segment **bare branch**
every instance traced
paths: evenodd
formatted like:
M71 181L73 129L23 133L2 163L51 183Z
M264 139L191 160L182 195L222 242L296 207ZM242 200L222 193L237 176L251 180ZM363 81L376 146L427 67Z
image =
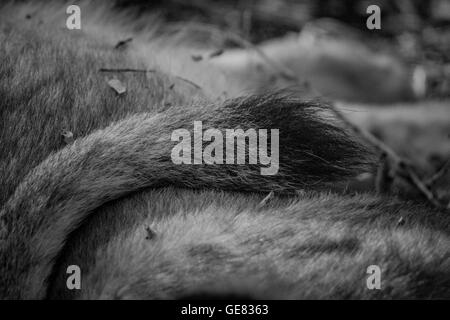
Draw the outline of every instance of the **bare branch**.
M254 51L278 74L283 78L303 86L303 84L292 72L283 65L272 59L263 51L258 47L238 34L230 31L224 31L219 29L214 26L200 23L196 23L185 26L185 24L181 25L174 24L173 27L178 30L183 30L190 29L194 31L205 31L219 36L223 39L231 40L237 43L243 47Z
M439 180L445 176L450 169L450 160L449 158L435 174L425 181L425 184L430 188L434 186Z
M400 177L407 180L411 184L424 195L431 204L439 208L443 208L447 207L440 203L432 191L419 177L409 163L400 157L397 153L384 143L378 139L369 132L357 126L347 119L338 109L335 105L331 104L329 105L338 118L341 120L357 134L378 150L380 153L384 154L392 160L394 164L394 172Z
M380 157L380 162L377 170L376 181L376 190L377 194L388 194L391 189L392 184L393 182L393 178L391 175L391 171L389 159L387 159L387 155L383 152Z
M202 87L194 82L188 79L178 76L176 76L176 78L189 84L200 90L202 90Z
M124 73L126 72L145 73L156 73L157 71L153 69L144 69L124 68L101 68L100 67L99 72L120 72ZM190 80L179 76L175 76L175 78L176 78L187 83L196 88L202 90L201 86Z

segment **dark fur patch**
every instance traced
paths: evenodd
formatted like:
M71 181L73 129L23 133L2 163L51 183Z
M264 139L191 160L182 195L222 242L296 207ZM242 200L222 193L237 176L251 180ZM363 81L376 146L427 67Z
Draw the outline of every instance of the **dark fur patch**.
M317 239L293 246L284 253L284 257L288 259L295 258L297 259L306 256L325 254L352 254L357 251L360 245L360 241L356 238L346 238L339 240L335 240L325 238L321 239Z

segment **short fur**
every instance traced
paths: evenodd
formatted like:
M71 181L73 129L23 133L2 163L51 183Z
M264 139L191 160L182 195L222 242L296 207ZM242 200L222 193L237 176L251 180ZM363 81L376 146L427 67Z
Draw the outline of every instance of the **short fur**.
M150 83L150 97L138 75L127 78L129 91L125 97L115 97L93 66L130 58L122 53L112 54L106 45L83 36L64 41L59 33L51 31L44 25L35 30L7 21L1 24L2 60L0 71L0 97L2 124L0 130L2 158L0 177L4 183L1 190L0 297L11 299L72 298L181 298L199 295L270 297L275 298L370 298L384 297L449 298L449 217L426 207L373 196L346 196L326 193L330 183L343 181L358 172L367 164L365 148L330 119L327 106L279 94L242 97L223 102L192 103L191 97L172 91L169 78L156 74ZM192 127L194 121L203 121L204 128L275 128L280 130L280 172L274 176L262 176L257 165L174 165L170 159L172 130ZM383 272L383 291L370 291L365 287L366 268L372 264L381 265ZM82 291L68 291L65 285L66 267L75 263L82 268ZM73 131L78 139L64 148L59 135L64 126ZM259 206L260 200L270 191L289 196ZM173 106L165 106L167 95L173 98ZM406 219L406 224L397 227L399 217ZM302 195L292 196L297 190L306 190ZM74 64L65 64L70 56Z

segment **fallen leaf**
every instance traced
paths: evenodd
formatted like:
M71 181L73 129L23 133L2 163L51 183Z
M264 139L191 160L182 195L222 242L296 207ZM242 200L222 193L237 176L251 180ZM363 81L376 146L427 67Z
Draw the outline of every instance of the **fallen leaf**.
M405 219L402 217L400 217L397 222L397 226L400 227L398 226L403 226L405 223Z
M112 78L114 79L111 79L107 82L110 87L119 95L120 95L126 92L126 88L124 84L118 79L116 78Z
M224 52L224 50L223 49L219 49L215 51L211 53L210 52L209 58L212 58L217 57L223 54Z
M66 144L70 144L73 143L74 139L73 134L71 131L65 130L61 133L61 137L62 136L64 141Z
M146 235L147 233L146 238L148 240L153 240L151 239L155 238L156 234L151 228L147 226L145 229L146 231Z
M191 55L192 60L196 62L200 61L204 58L200 55Z
M119 41L115 46L114 48L117 49L119 49L126 46L127 44L133 40L133 38L127 38L127 39Z

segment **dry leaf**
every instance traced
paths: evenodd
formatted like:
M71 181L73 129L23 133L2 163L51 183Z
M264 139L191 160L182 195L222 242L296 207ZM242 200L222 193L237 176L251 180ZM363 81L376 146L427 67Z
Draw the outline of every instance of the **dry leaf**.
M155 238L156 234L151 228L147 226L145 229L146 231L146 235L147 233L146 238L148 240L153 240L151 239Z
M192 60L196 62L200 61L204 58L200 55L191 55Z
M61 133L61 137L62 136L64 141L66 144L70 144L73 143L74 139L73 134L71 131L65 130Z
M107 82L110 87L119 95L120 95L126 92L126 88L124 84L118 79L116 78L112 78L114 79L111 79Z
M397 227L402 226L405 224L405 219L402 217L400 217L397 222Z
M127 39L119 41L115 46L114 48L117 49L119 49L126 46L127 44L133 40L133 38L127 38Z
M219 49L215 51L211 53L210 52L209 58L212 58L217 57L223 54L224 53L224 49Z

